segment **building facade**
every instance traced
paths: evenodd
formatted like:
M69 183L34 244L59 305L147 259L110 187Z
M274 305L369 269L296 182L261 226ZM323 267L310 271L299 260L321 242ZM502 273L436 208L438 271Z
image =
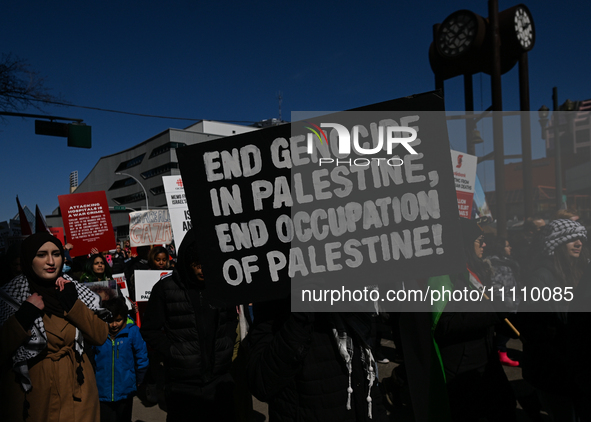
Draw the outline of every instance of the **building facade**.
M167 208L162 176L176 175L180 174L177 156L185 146L257 130L259 128L204 120L183 129L168 129L139 144L120 152L100 158L88 175L77 187L74 193L105 191L110 211L113 226L117 239L127 238L129 232L129 212L146 209L146 203L150 209ZM47 224L52 227L64 227L59 206L52 215L46 216Z
M591 100L573 102L574 111L561 111L553 113L547 124L543 124L542 137L546 143L546 157L532 161L532 168L533 196L535 213L545 218L552 218L556 211L556 168L555 139L557 134L561 147L562 195L566 197L566 204L568 208L576 210L582 218L591 218ZM522 162L505 164L505 180L507 215L510 218L524 219ZM493 191L486 193L487 202L491 208L493 216L496 208L496 198Z

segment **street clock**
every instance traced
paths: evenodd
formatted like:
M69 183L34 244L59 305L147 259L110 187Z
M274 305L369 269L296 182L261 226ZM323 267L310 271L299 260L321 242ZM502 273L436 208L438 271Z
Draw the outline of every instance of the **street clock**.
M483 72L490 75L498 63L494 62L492 49L493 41L493 33L490 19L486 19L470 10L459 10L449 15L441 24L434 25L433 32L433 41L429 48L429 59L431 67L437 77L444 80L461 75L472 75L476 73ZM524 55L532 49L535 43L535 28L533 18L527 6L522 3L498 13L498 29L500 53L500 73L504 74L511 70Z
M484 24L479 16L472 12L467 10L460 10L447 17L439 27L436 36L436 50L444 57L452 58L464 56L475 49L479 48L483 38L484 32Z
M523 51L528 51L532 49L534 44L535 31L532 16L526 6L522 5L518 5L515 9L514 16L514 28L517 39Z

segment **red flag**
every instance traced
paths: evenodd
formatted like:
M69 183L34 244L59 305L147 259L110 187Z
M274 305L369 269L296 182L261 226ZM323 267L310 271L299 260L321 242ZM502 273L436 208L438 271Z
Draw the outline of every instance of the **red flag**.
M36 216L35 214L36 222L35 231L36 233L45 232L52 234L48 227L47 226L46 222L37 205L36 206Z
M21 206L20 202L17 195L16 199L18 207L20 224L21 228L21 234L24 236L31 235L33 234L29 223L26 217L24 210Z

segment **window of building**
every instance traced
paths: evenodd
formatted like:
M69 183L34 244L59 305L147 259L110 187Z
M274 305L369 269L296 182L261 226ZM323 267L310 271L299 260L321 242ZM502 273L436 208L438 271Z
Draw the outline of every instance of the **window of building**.
M125 187L131 186L137 183L133 178L128 178L116 181L109 187L109 191Z
M115 171L116 172L117 172L128 169L134 167L138 165L142 162L145 155L145 153L130 160L125 161L121 163L120 164Z
M113 201L118 205L122 205L131 203L145 200L145 195L143 191L132 194L115 198L113 198Z
M141 173L141 175L143 179L147 179L160 175L164 173L170 172L171 169L178 169L178 163L172 162L160 166L152 169L145 172Z
M152 150L152 151L149 157L150 159L157 156L167 152L171 149L174 149L186 146L186 144L185 143L177 142L170 142L168 143L160 146Z
M164 187L165 186L161 185L150 189L150 191L154 196L162 194L165 192Z

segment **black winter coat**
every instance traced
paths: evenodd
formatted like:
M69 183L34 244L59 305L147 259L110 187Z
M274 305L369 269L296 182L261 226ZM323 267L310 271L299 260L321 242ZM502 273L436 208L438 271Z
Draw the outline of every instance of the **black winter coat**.
M269 403L269 421L388 421L376 380L371 390L372 406L372 419L368 418L367 398L368 394L368 382L359 357L361 352L357 347L353 355L352 387L351 410L347 410L348 373L343 359L337 349L331 326L325 314L290 313L290 304L287 300L259 305L255 309L254 325L245 340L249 389L260 400Z
M577 405L577 411L582 421L591 421L591 404L589 400L591 396L591 387L589 380L591 377L591 363L589 360L589 350L591 350L591 338L588 334L588 328L591 324L591 264L588 264L586 270L575 291L569 309L567 328L567 332L566 359L569 369L569 379L572 380L573 392Z
M565 359L565 351L568 342L567 321L567 314L570 302L565 300L560 302L539 300L534 302L531 299L533 287L542 291L562 286L554 272L552 258L538 263L537 267L526 279L527 288L530 293L529 300L524 301L520 310L525 311L521 313L522 323L522 334L524 338L524 344L523 348L524 356L521 360L523 378L531 384L544 391L566 396L571 394L571 383L567 376L567 359ZM547 312L538 312L543 310Z
M165 373L168 392L209 397L214 394L216 382L230 380L229 371L231 365L233 350L236 338L237 316L235 309L216 309L207 304L198 290L190 291L176 271L162 278L154 287L151 293L146 313L142 322L141 333L147 343L165 356ZM192 302L191 297L200 299Z
M435 328L434 337L438 345L445 372L453 421L476 421L481 417L496 421L515 421L515 400L509 383L499 362L493 342L495 329L504 331L504 314L497 312L490 301L465 302L464 301L449 301ZM452 279L456 290L462 290L466 285L463 273Z

